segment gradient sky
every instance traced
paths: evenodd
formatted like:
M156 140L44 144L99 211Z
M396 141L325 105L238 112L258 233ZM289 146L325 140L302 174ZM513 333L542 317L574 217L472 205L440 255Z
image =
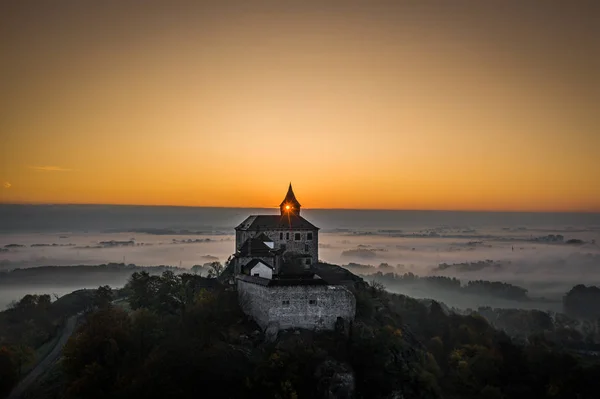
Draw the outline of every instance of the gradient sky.
M2 1L0 14L0 202L150 204L262 207L278 206L291 180L301 204L310 208L330 208L600 211L600 8L597 1L367 1L241 2L63 1Z

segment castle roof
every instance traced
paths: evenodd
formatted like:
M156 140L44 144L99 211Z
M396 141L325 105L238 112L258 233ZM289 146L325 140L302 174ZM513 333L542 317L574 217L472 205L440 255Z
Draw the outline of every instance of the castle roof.
M301 206L298 200L297 200L293 191L291 183L289 185L288 191L284 199L280 205L280 207L281 207L288 204L293 206L295 209L299 209Z
M318 228L308 221L299 215L290 214L288 215L254 215L250 216L239 225L236 228L236 230L250 231L279 230L289 229L302 230L317 230Z
M268 242L272 243L273 242L266 234L262 233L256 237L255 238L255 239L260 240L265 243Z
M255 266L260 263L261 263L270 268L271 269L273 269L273 266L262 260L260 259L255 259L257 258L253 259L248 263L244 266L245 269L250 270Z
M259 256L273 256L272 250L265 242L262 237L258 237L252 238L247 239L242 245L240 249L240 255L244 257Z

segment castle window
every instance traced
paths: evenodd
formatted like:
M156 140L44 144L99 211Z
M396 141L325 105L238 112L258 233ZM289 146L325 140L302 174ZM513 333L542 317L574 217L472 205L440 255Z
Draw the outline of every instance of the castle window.
M279 239L282 240L283 240L283 232L280 232Z
M309 258L305 259L305 263L306 265L310 265L311 264L311 260L312 259Z
M282 305L289 305L290 303L290 301L288 300L283 300L282 303Z
M305 249L304 247L305 252L309 252L309 245L307 244L305 244Z
M297 241L301 240L301 234L299 233L295 233L295 235L294 239Z
M258 273L256 273L252 276L260 277L260 274Z
M290 238L290 233L288 233L290 232L286 233L286 240L289 240Z
M313 239L313 234L314 233L310 232L308 233L307 234L307 240L310 241Z
M317 301L315 300L309 300L309 304L312 305L316 305Z

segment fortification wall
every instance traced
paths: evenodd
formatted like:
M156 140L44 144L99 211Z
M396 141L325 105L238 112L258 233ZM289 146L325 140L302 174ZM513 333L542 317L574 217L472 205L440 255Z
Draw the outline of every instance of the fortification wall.
M264 330L269 323L270 293L266 287L250 283L237 279L238 300L242 309L247 315L252 317L259 325Z
M353 294L344 286L309 285L268 286L238 279L237 284L240 301L245 313L251 316L264 330L270 323L277 323L280 329L299 328L323 330L333 330L338 316L348 322L354 319L356 308L356 300Z

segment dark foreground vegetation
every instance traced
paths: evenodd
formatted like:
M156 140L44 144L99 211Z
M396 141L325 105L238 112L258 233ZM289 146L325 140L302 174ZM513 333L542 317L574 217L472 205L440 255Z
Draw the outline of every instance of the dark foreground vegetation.
M56 339L62 330L68 318L81 313L90 312L109 301L119 297L119 292L114 292L106 286L95 290L79 290L59 298L52 299L50 295L26 295L19 301L14 303L6 310L0 313L0 397L8 393L18 380L47 355L56 343Z
M596 398L600 389L600 363L594 358L569 352L541 334L516 342L504 332L496 330L481 315L449 313L435 301L425 302L387 292L378 284L356 284L357 316L350 328L330 332L294 331L281 332L275 342L268 342L258 327L241 312L235 291L213 279L190 274L177 275L166 270L160 277L137 271L132 275L126 288L118 295L127 295L128 307L114 303L115 293L105 286L91 294L82 324L65 347L62 361L30 392L28 397L45 398L337 398ZM4 377L15 370L16 358L6 346L0 350L0 381L9 381ZM49 305L44 297L38 313L45 314L57 301ZM337 276L335 266L321 266Z

